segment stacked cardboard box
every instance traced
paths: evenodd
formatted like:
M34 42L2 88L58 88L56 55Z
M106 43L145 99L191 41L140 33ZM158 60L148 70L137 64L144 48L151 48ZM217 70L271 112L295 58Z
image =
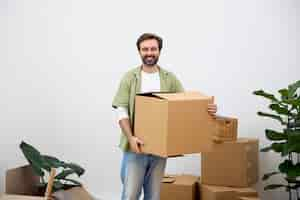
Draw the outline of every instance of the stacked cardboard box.
M258 193L253 188L247 187L230 187L220 186L201 184L200 177L195 176L191 175L166 175L163 179L161 185L161 190L160 199L163 200L184 199L185 200L240 200L240 197L249 198L249 200L252 198L254 199L258 198Z
M199 194L198 189L198 185L199 177L191 175L173 175L175 176L166 175L163 179L161 185L161 187L160 200L178 199L191 200L197 199Z
M217 128L216 132L216 136L217 142L229 141L233 141L237 139L238 120L238 119L230 117L218 116L216 118L216 128Z
M251 190L250 186L258 181L258 140L249 138L238 138L237 127L238 129L238 120L235 118L218 116L215 120L207 111L208 104L212 104L214 99L199 92L185 92L183 93L157 93L137 94L135 104L135 115L134 134L145 143L142 147L142 152L157 155L163 157L168 157L185 154L198 153L202 154L201 172L202 180L201 185L204 188L202 192L203 200L219 199L221 198L207 198L211 194L218 194L217 196L228 194L233 195L237 199L241 194L236 191L241 191L242 189ZM226 192L221 192L209 186L225 186L233 188L227 188ZM170 187L173 194L180 187L180 183L178 187ZM166 183L162 183L162 193L164 193L165 188Z
M229 132L233 130L236 134L233 140L225 140L221 143L215 144L212 152L205 152L201 154L201 184L200 188L202 200L231 200L229 199L237 200L241 197L252 199L257 199L258 193L250 187L258 181L258 140L253 138L237 138L237 120L232 119L233 129L227 128L221 129ZM218 123L222 126L226 126L227 123ZM220 120L225 119L227 118L220 118Z
M200 194L200 199L203 200L239 200L239 197L243 196L244 197L257 197L258 195L256 191L252 188L243 188L231 187L215 186L211 185L199 184L200 190L199 188Z
M235 141L230 141L224 142L220 144L215 145L214 152L202 153L201 166L201 170L202 182L203 184L225 186L242 187L246 187L250 186L254 184L258 181L258 140L249 138L240 138Z

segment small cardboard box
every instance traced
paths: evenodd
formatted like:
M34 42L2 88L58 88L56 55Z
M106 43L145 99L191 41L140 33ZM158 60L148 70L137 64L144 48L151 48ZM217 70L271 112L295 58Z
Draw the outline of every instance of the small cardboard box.
M17 200L39 200L46 198L41 196L44 195L43 192L39 191L38 187L36 185L39 181L39 177L35 175L31 166L27 165L22 167L6 170L6 185L5 192L6 194L1 197L0 200L10 200L15 198ZM74 187L67 190L62 190L52 193L51 197L55 197L56 200L92 200L92 198L86 190L82 187Z
M198 186L197 188L199 177L190 175L175 175L173 176L165 176L162 181L161 185L160 200L172 200L176 199L181 200L195 200L198 194Z
M201 184L200 186L199 184L200 190L200 199L198 200L239 200L239 197L243 196L246 197L257 197L258 195L256 191L252 188L239 188L227 187L219 186L207 185Z
M201 156L201 175L203 184L225 186L242 187L246 187L250 186L258 181L258 139L241 138L236 141L227 141L220 144L215 145L214 152L203 153Z
M162 157L166 157L193 153L208 152L212 151L213 141L213 137L216 131L216 125L215 120L208 112L208 104L213 103L213 98L204 95L198 92L186 92L182 93L154 93L140 94L136 95L135 106L135 112L134 135L141 139L144 143L141 148L142 152L157 155Z
M218 140L223 141L233 141L237 140L237 139L238 119L236 118L221 116L217 116L216 118L217 128L217 132L216 130Z

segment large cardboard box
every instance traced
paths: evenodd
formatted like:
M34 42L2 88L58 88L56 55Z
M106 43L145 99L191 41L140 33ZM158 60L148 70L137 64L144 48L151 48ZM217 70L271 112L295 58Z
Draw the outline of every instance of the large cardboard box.
M174 176L165 176L162 181L161 185L160 200L172 200L176 199L181 200L195 200L198 196L198 183L199 177L191 175L176 175Z
M19 167L14 169L10 169L6 171L6 181L5 179L6 185L5 192L6 194L1 197L0 200L20 199L21 200L36 200L45 199L43 191L39 191L38 187L36 185L39 181L39 177L35 175L31 166L27 165L28 166ZM55 197L56 200L92 200L92 198L88 192L82 187L74 187L67 190L63 190L52 193L51 197Z
M256 191L252 188L241 188L227 187L219 186L207 185L201 184L200 186L199 184L200 190L200 199L198 200L239 200L239 197L243 196L246 197L257 197L258 195Z
M221 116L217 116L216 118L217 128L216 135L217 133L217 139L222 142L223 141L233 141L237 140L238 118L237 120L237 118Z
M210 116L207 110L208 104L213 103L213 98L204 95L198 92L186 92L182 93L154 93L140 94L136 95L135 104L135 112L134 135L141 139L144 143L141 148L143 152L164 157L186 154L212 151L213 141L213 137L216 131L216 123L212 116Z
M220 144L215 145L214 152L203 153L201 156L201 175L203 184L225 186L246 187L250 186L258 181L258 140L249 138L241 138L236 141L230 141L224 142Z

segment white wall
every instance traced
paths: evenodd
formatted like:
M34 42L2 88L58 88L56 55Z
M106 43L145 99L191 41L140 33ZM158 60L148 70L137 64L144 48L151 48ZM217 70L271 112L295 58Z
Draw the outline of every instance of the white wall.
M262 88L274 92L299 78L299 38L299 15L300 3L296 0L261 0L243 1L239 0L191 1L137 1L47 0L0 0L0 144L1 148L0 161L0 191L4 191L4 174L6 169L27 163L17 145L23 140L29 142L45 153L55 155L61 159L78 162L88 170L82 180L91 192L102 199L118 199L121 188L119 177L119 169L121 154L116 145L119 137L119 130L112 112L111 102L120 78L124 72L140 63L135 44L137 37L144 32L155 32L164 38L165 44L160 61L161 65L177 74L184 84L186 89L201 91L216 97L220 113L239 117L239 136L260 137L261 146L267 144L263 132L264 128L276 127L276 123L256 116L257 109L264 109L267 102L251 94L254 90ZM200 165L198 155L168 161L167 172L185 173L200 174ZM261 154L260 165L261 174L273 170L280 159L273 153ZM283 192L263 192L261 181L257 186L263 199L273 200L286 198Z

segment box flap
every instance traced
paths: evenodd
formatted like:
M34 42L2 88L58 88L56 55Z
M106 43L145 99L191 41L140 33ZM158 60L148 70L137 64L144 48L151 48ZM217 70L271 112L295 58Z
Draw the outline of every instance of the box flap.
M179 100L195 100L210 99L211 97L205 95L199 92L192 92L192 91L190 92L172 93L152 93L152 95L160 98L174 101Z
M175 175L173 176L168 175L164 176L164 177L162 181L162 183L172 183L178 185L192 185L199 181L199 177L191 175Z
M219 121L225 121L227 123L231 122L229 121L237 120L237 118L235 117L230 117L224 116L216 115L216 120Z
M164 183L171 183L175 182L176 178L173 176L165 175L162 180L161 182Z

